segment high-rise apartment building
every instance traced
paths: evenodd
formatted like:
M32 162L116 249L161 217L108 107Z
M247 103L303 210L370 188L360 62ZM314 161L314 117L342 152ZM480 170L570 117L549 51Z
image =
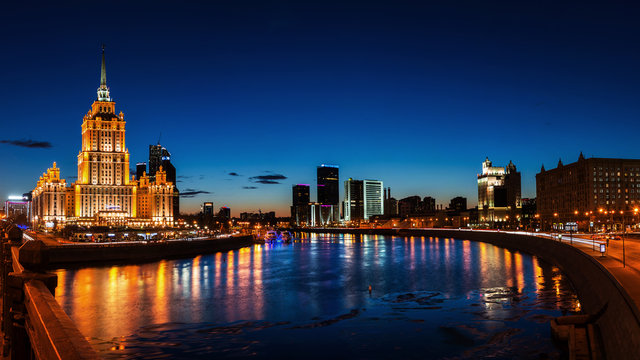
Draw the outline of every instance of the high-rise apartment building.
M479 222L493 225L497 222L504 222L510 219L513 220L520 216L521 204L521 176L516 167L511 161L506 167L494 167L487 157L482 166L482 174L477 175L478 193L478 200Z

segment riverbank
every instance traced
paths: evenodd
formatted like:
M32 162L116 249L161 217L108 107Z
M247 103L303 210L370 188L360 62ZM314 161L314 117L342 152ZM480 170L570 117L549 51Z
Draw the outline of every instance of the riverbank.
M450 238L485 242L513 250L521 251L538 257L557 266L565 273L572 283L580 300L583 311L587 314L595 314L605 309L596 322L599 328L606 357L616 359L634 359L640 351L640 312L637 304L621 284L603 264L588 254L568 244L533 235L491 231L446 229L299 229L295 231L318 233L344 233L360 235L415 236ZM640 286L640 276L632 282L627 282L628 286Z
M238 235L234 236L207 239L177 240L142 243L135 242L100 244L84 244L80 243L70 244L60 244L56 246L48 245L48 269L84 266L94 266L98 264L132 262L139 263L174 258L186 257L217 252L231 251L252 245L254 238L250 235Z

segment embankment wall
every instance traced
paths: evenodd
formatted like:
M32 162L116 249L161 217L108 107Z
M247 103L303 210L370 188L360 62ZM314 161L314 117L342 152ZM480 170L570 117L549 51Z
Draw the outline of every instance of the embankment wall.
M108 244L66 244L54 247L49 247L49 268L57 268L71 266L93 265L97 263L130 262L139 262L159 260L169 258L177 258L217 252L234 250L251 245L253 241L252 235L231 236L233 237L201 240L167 241L163 242Z

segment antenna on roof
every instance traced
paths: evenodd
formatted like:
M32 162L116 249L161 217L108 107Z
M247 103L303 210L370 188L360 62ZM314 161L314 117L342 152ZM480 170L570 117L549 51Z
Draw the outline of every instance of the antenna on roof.
M160 132L158 140L158 145L160 145L161 136L161 132Z

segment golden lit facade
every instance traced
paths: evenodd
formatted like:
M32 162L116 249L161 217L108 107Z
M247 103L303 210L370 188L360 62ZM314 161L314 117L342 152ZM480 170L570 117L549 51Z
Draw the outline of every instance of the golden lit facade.
M67 193L66 188L66 181L60 178L60 170L54 162L52 167L40 176L36 186L32 193L32 205L34 216L34 220L38 222L49 223L64 223L66 218L66 197Z
M154 225L173 225L173 207L168 208L163 204L171 204L175 189L174 184L166 181L166 176L156 177L156 182L150 183L148 178L141 182L143 191L139 191L138 183L129 173L129 155L125 140L125 121L123 112L116 114L115 103L111 98L106 83L105 59L103 50L100 86L97 91L97 100L92 103L90 111L84 116L82 126L82 147L78 155L77 180L70 188L65 188L63 179L62 187L58 186L62 195L55 197L60 204L56 204L65 221L88 225L133 225L137 226ZM49 197L39 196L46 191L38 189L53 188L49 179L59 179L59 170L55 167L48 170L54 175L42 177L33 193L34 201L37 197L41 208L51 208ZM145 210L139 213L138 203L145 205Z

